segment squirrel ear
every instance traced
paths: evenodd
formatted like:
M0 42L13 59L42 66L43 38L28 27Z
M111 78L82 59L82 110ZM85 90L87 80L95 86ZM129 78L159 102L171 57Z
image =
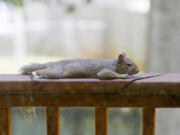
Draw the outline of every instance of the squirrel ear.
M124 56L125 58L124 54L120 54L118 57L118 63L122 63L124 60Z
M124 52L122 53L123 57L126 57L126 53Z

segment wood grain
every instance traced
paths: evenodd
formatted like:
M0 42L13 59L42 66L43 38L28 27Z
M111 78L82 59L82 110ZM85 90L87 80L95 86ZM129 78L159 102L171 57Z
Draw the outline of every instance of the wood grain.
M47 107L45 106L60 107L154 107L163 108L180 107L180 96L132 96L128 95L108 94L78 94L74 93L68 94L60 94L57 93L53 94L9 94L11 95L6 94L0 95L0 107L14 107L33 106L37 107L40 106Z
M46 113L47 127L47 135L60 135L60 117L59 108L55 107L47 107L46 109Z
M154 75L160 75L157 73L148 73L146 74L138 74L134 76L130 79L101 80L97 79L51 79L53 80L44 79L37 82L34 82L30 80L29 76L17 75L0 75L0 107L3 109L0 109L0 115L3 116L0 122L0 135L9 135L11 131L10 128L10 113L8 107L37 106L35 107L42 106L47 107L46 111L47 119L47 135L60 135L59 116L59 112L58 107L96 107L95 111L96 131L96 135L107 135L108 130L107 125L107 107L143 107L143 135L155 135L155 108L161 107L165 108L168 107L180 107L180 74L168 74L162 75L155 77L138 80L129 85L128 84L134 79L141 77L146 77Z
M11 135L11 124L10 113L10 109L8 108L0 108L0 135Z
M95 108L95 135L108 135L108 109L106 108Z
M155 77L139 80L138 80L134 82L129 86L126 89L122 90L129 82L138 77L146 77L151 76L156 74L149 73L147 74L138 74L133 76L133 78L129 79L120 79L110 80L88 79L43 79L37 82L34 82L30 80L29 76L17 75L0 75L0 94L17 93L44 93L44 92L48 93L52 93L56 92L61 93L104 93L108 94L111 93L125 95L159 95L173 95L180 96L180 74L167 74Z
M155 108L143 108L143 135L155 135L155 121L156 123L155 119L156 121L155 117L156 119L155 114Z

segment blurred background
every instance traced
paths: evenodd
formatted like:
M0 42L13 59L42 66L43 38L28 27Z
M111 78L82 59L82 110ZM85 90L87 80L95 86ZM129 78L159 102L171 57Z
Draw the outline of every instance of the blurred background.
M6 74L19 73L19 68L23 65L33 62L37 62L41 63L51 61L67 58L93 58L100 59L113 58L117 57L120 53L124 52L137 63L140 68L141 72L180 72L180 52L179 54L180 46L180 16L179 11L180 1L176 0L171 0L171 3L167 0L0 0L0 74ZM61 135L94 135L94 112L93 108L61 108ZM137 108L109 108L109 135L141 135L141 109ZM36 108L36 118L28 119L23 116L19 108L12 108L12 129L13 135L42 135L46 134L46 121L44 108ZM172 134L177 135L180 131L180 109L157 109L157 135L168 135Z

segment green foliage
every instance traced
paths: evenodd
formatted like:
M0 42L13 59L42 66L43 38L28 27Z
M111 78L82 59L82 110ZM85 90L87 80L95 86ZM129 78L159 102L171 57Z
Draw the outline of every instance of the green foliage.
M3 1L8 2L14 5L14 6L21 7L23 6L23 0L5 0ZM74 12L76 9L75 5L71 4L69 5L68 5L66 10L67 10L68 13ZM84 1L88 4L92 2L92 0L86 0ZM34 0L34 1L35 1L36 0Z
M75 5L71 4L67 6L66 11L69 13L71 13L75 11L76 9Z
M4 0L5 2L9 2L15 6L19 6L17 7L22 6L23 6L23 0Z
M93 1L91 0L86 0L86 3L91 3Z

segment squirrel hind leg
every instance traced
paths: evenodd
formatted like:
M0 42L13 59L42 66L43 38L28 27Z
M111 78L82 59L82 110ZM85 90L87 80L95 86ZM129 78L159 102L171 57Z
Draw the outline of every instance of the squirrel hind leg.
M21 74L30 75L32 74L32 72L39 70L45 69L47 65L48 64L44 64L32 63L32 64L24 66L23 67L19 69L19 71Z
M45 68L47 69L38 70L32 73L31 80L36 81L38 81L40 79L58 79L63 78L63 75L61 70L58 70L54 68Z

